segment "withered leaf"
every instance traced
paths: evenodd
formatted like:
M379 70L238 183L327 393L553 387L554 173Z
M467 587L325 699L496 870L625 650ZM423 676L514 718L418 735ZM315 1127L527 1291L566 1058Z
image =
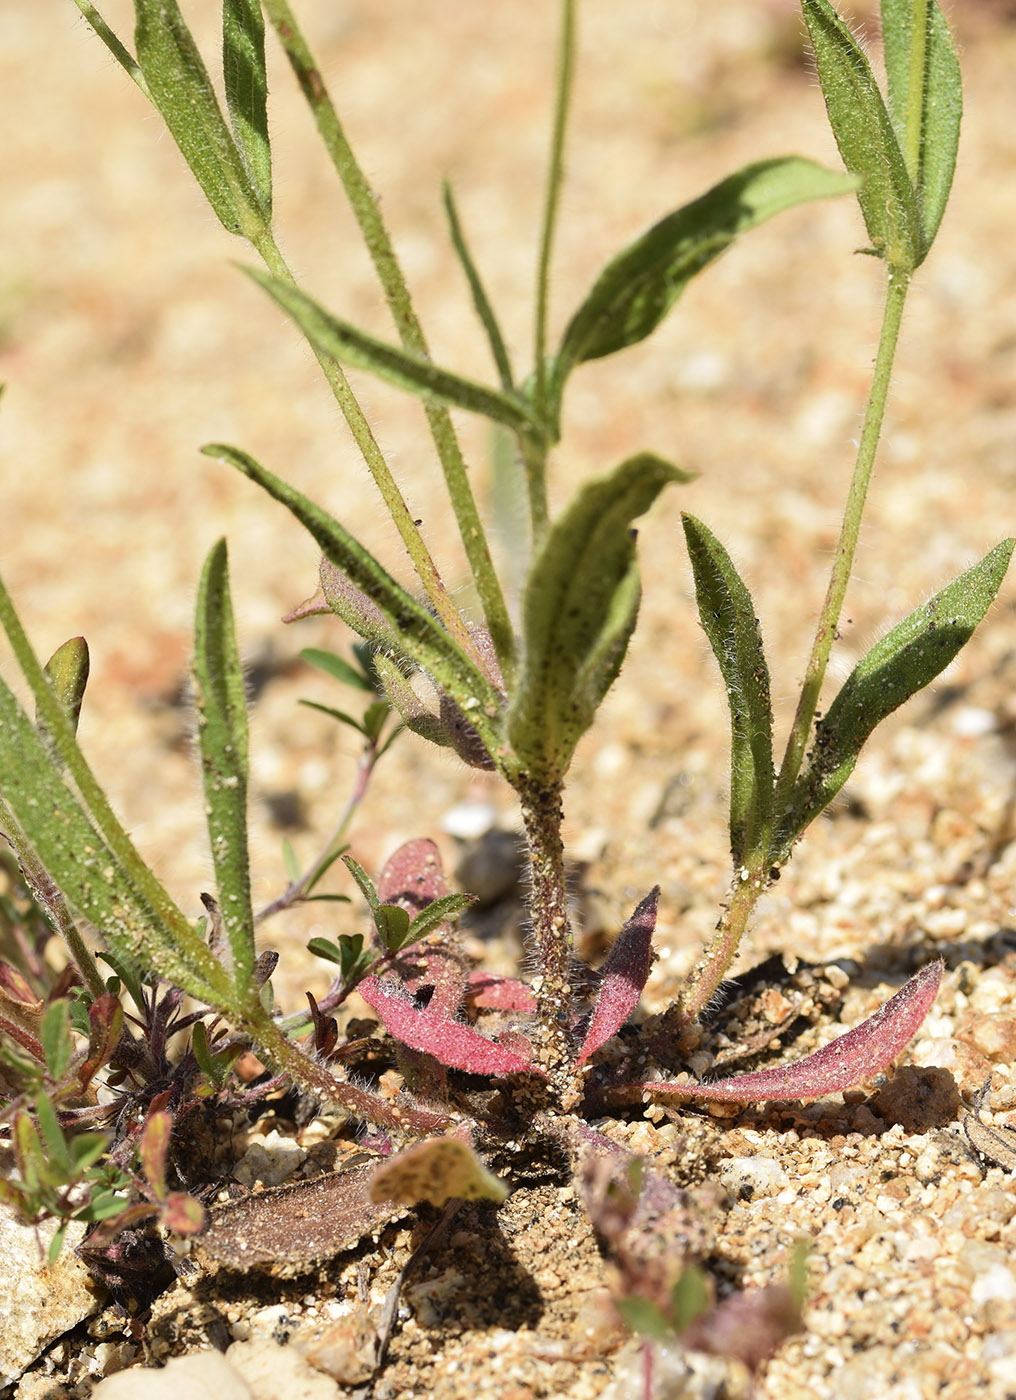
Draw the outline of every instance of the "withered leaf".
M375 1170L371 1192L371 1200L399 1200L410 1206L424 1200L440 1207L455 1198L471 1200L489 1199L499 1204L508 1196L508 1189L504 1183L487 1171L471 1147L456 1137L443 1137L421 1142L391 1157Z
M985 1102L990 1086L990 1078L976 1096L971 1111L963 1115L962 1124L969 1146L977 1159L1002 1168L1011 1173L1016 1173L1016 1128L986 1124L981 1121L980 1112Z
M233 1269L270 1269L276 1273L293 1275L357 1246L363 1238L377 1234L387 1223L405 1216L410 1208L397 1202L372 1202L369 1189L377 1166L373 1163L270 1189L210 1209L210 1229L196 1243L200 1252Z

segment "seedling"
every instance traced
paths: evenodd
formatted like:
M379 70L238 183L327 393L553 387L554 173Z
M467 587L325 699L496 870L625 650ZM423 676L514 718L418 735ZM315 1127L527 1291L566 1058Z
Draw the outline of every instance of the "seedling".
M731 966L753 909L803 833L842 788L873 728L950 664L996 597L1014 544L1008 539L892 629L856 666L819 720L817 708L852 566L907 292L936 235L951 185L960 124L960 69L935 0L881 0L889 92L883 96L864 52L828 0L801 0L830 120L846 169L838 173L795 155L752 163L658 220L605 266L551 346L549 288L576 48L576 0L562 0L555 111L538 249L531 367L518 375L448 186L443 193L452 243L488 341L497 381L484 384L432 360L377 202L352 151L320 70L286 0L223 0L222 102L175 0L135 0L134 54L86 0L75 3L163 120L218 217L261 261L243 270L291 318L312 348L417 574L409 587L329 513L238 447L214 443L203 451L248 476L291 512L322 547L321 592L293 615L333 612L359 637L358 666L317 654L310 658L369 696L363 717L331 711L364 739L364 763L348 810L320 859L259 916L251 905L246 826L247 712L223 541L210 551L198 593L194 672L197 730L216 891L196 925L141 860L88 765L74 734L87 669L81 645L41 666L1 585L0 618L37 708L34 720L0 682L0 820L32 895L67 942L98 1042L87 1063L143 1079L147 1117L141 1157L149 1160L142 1212L165 1214L175 1197L149 1135L171 1136L151 1064L132 1066L127 1032L115 1035L111 992L82 930L96 930L134 1003L149 1007L148 1042L159 1032L156 987L169 986L165 1031L184 991L199 1003L186 1070L173 1070L176 1095L224 1092L232 1053L247 1044L277 1073L374 1126L385 1165L344 1175L334 1191L345 1202L335 1231L314 1250L340 1249L403 1210L409 1197L441 1204L454 1194L497 1198L503 1189L486 1169L519 1142L567 1154L607 1252L622 1263L623 1293L649 1297L665 1325L691 1335L686 1264L705 1244L682 1192L582 1122L619 1105L690 1098L741 1102L816 1097L855 1085L890 1065L916 1031L937 993L942 966L931 962L865 1023L801 1061L705 1084L663 1077ZM641 588L633 523L690 472L642 451L592 479L552 518L546 488L566 393L582 366L647 339L693 278L750 230L801 202L852 194L859 200L874 262L885 267L885 313L865 420L831 577L782 761L776 759L768 666L753 601L720 540L695 516L683 516L701 622L717 659L730 706L732 890L715 935L675 1002L609 1059L599 1056L636 1009L649 974L659 888L637 905L598 973L577 974L565 884L561 805L574 752L618 675L637 621ZM448 892L434 845L421 839L395 853L375 884L349 854L344 863L370 909L363 933L310 945L339 969L331 989L306 1012L280 1017L271 1002L270 966L256 956L254 927L279 909L312 896L343 851L349 820L392 737L391 715L413 733L499 775L520 800L528 858L532 980L500 978L470 966L451 925L469 897ZM357 328L298 285L274 238L264 19L269 21L294 72L372 259L400 339L388 342ZM352 365L420 398L479 603L475 619L456 606L345 376ZM511 440L531 538L518 622L513 621L449 410L453 406L485 417ZM228 1261L239 1229L249 1258L270 1253L284 1197L267 1194L214 1220L205 1246ZM7 1114L19 1125L22 1182L40 1180L34 1123L57 1151L64 1128L43 1084L26 1081ZM342 1041L333 1013L356 989L388 1034ZM10 971L2 1026L23 1049L30 1032L9 1008L23 993ZM379 1057L398 1064L407 1092L395 1098L376 1085ZM71 1167L93 1161L91 1144L68 1152ZM310 1023L310 1054L292 1036Z

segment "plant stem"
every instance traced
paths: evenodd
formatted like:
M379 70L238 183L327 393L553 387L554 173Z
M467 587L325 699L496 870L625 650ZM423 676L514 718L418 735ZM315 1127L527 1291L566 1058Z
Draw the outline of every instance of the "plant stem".
M562 0L556 76L554 114L550 154L546 182L536 282L536 307L534 337L535 407L541 419L545 417L547 396L546 351L550 272L556 222L563 179L565 140L572 88L576 45L576 0ZM537 519L533 516L534 538L538 538Z
M284 49L317 124L320 135L343 186L376 271L403 347L426 356L426 341L376 199L353 152L310 49L299 28L287 0L264 0L264 7ZM429 402L424 408L486 622L506 681L514 673L516 640L450 414L445 407Z
M734 959L749 918L768 881L760 867L753 871L743 870L736 873L729 904L717 925L712 939L682 988L672 1007L665 1013L657 1029L657 1034L677 1034L700 1015L711 999Z
M773 805L774 819L778 824L784 815L804 757L852 569L866 499L885 410L894 358L910 279L904 272L890 270L882 324L863 428L824 605L821 612L796 712L776 785Z
M536 1046L537 1060L552 1074L570 1064L573 1058L569 1041L571 992L569 979L573 937L567 910L562 833L562 787L557 784L549 787L521 786L519 791L530 866L529 910L532 936L538 961L538 974L533 983L540 1026L541 1043Z
M919 179L924 118L924 103L927 87L926 62L929 0L912 0L907 102L903 154L908 173L915 188L919 188Z

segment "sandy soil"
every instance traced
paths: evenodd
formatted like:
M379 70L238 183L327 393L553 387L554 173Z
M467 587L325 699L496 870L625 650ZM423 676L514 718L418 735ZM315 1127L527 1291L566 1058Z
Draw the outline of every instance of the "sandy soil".
M65 0L33 0L0 12L0 86L8 119L0 199L0 370L9 387L4 401L0 565L41 651L84 631L94 659L82 739L139 844L189 911L210 877L182 706L195 580L211 541L228 535L243 649L271 674L254 708L254 861L259 899L283 885L282 835L307 858L320 846L354 778L353 738L294 703L302 695L336 703L335 691L296 661L303 645L343 645L340 629L320 620L286 631L277 619L315 587L314 545L252 486L196 453L206 440L234 441L323 501L398 567L397 548L309 354L279 314L228 262L245 254L212 219L160 124ZM652 1004L671 995L713 922L726 885L724 700L692 606L677 514L688 507L725 540L757 596L782 723L787 723L835 537L878 328L881 281L855 208L845 201L797 210L759 231L703 278L651 342L576 375L554 471L554 500L639 446L653 447L701 473L640 526L645 611L623 676L576 761L567 835L587 867L590 931L614 929L650 885L664 886ZM764 1399L1016 1395L1016 1196L997 1168L986 1175L958 1148L954 1106L910 1129L884 1100L849 1103L617 1129L672 1164L683 1133L720 1181L734 1158L773 1159L769 1190L729 1191L717 1213L713 1264L720 1279L755 1285L779 1276L796 1235L815 1241L806 1334L784 1346L759 1385ZM836 813L811 832L754 925L742 966L779 950L851 974L840 1017L851 1025L929 957L946 958L944 994L907 1058L949 1070L966 1100L992 1070L996 1121L1016 1110L1012 905L1016 618L1008 586L980 633L936 687L879 731ZM959 18L968 98L953 204L909 308L885 440L835 666L842 676L875 636L1013 529L1016 408L1016 129L1010 115L1016 32L996 7L968 5ZM379 191L437 359L487 375L483 346L442 228L437 182L448 173L518 362L525 363L553 28L546 4L350 3L301 6L364 166ZM738 0L624 6L585 0L578 97L553 296L558 328L606 258L639 229L747 160L788 151L836 160L791 7ZM623 1382L626 1353L605 1318L580 1323L603 1283L594 1242L565 1184L542 1184L493 1221L474 1211L431 1262L373 1396L596 1396ZM284 246L310 289L343 314L387 335L384 310L289 76L276 60L277 205ZM429 833L458 858L441 819L463 799L493 802L504 828L516 819L503 793L412 741L387 760L355 831L355 854L371 869L403 838ZM452 584L462 577L456 541L433 503L436 474L417 407L359 378L373 425ZM354 914L288 915L271 936L284 955L276 986L292 1006L327 979L302 946ZM207 1311L169 1294L156 1333L172 1351L208 1338ZM371 1282L373 1297L408 1253L411 1227L395 1227ZM484 430L463 418L462 435L481 493L490 479ZM334 1299L355 1290L356 1264L338 1260L321 1287ZM112 0L103 13L127 33L129 4ZM93 1345L78 1340L83 1395ZM280 1292L295 1314L311 1292ZM509 1261L492 1287L490 1259Z

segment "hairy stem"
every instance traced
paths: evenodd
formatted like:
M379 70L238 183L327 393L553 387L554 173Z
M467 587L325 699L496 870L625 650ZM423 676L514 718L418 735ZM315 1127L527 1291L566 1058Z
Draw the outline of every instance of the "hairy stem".
M565 1068L574 1059L570 1042L570 1019L571 991L569 979L573 937L567 910L562 825L561 784L546 787L524 786L519 790L530 865L529 911L532 937L538 964L538 973L533 983L539 1020L539 1040L536 1059L552 1074Z
M736 874L729 905L718 922L712 939L687 980L675 1002L661 1020L656 1034L677 1034L698 1017L708 1004L727 972L737 952L749 918L769 881L761 870L750 871L744 869Z
M286 53L348 199L376 271L403 347L420 354L428 354L425 338L375 196L353 152L312 53L301 32L287 0L264 0L264 7ZM444 406L427 402L425 411L483 612L503 672L508 680L515 670L515 637L450 414Z

